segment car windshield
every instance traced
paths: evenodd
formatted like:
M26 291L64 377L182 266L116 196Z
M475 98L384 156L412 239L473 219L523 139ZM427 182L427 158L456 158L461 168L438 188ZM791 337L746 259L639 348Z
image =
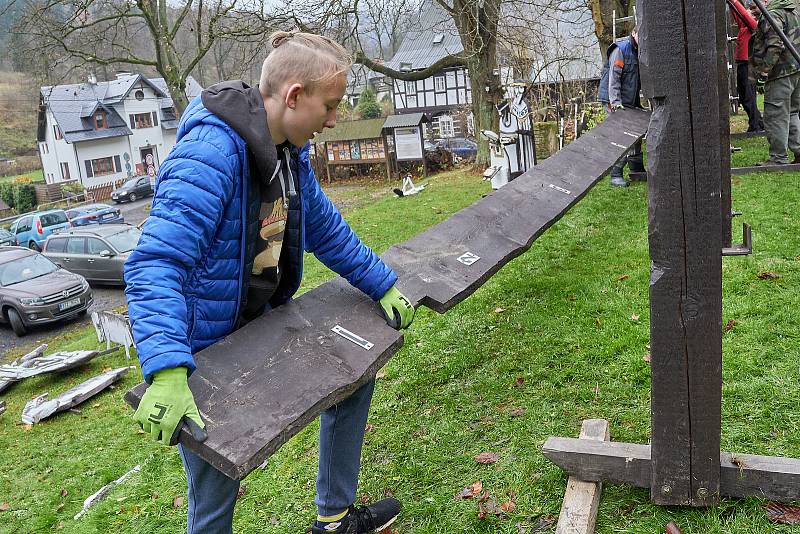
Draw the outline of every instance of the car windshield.
M121 187L122 188L128 188L135 187L138 180L138 178L134 178L125 182Z
M4 287L19 283L52 273L58 269L56 265L45 257L39 254L34 254L5 263L0 264L0 286Z
M0 229L0 238L5 238L14 236L9 231L2 229Z
M132 251L137 245L141 232L138 228L132 228L106 237L106 240L120 253L124 253Z
M51 212L43 214L40 217L41 223L43 227L47 227L68 222L68 219L65 212L61 211Z

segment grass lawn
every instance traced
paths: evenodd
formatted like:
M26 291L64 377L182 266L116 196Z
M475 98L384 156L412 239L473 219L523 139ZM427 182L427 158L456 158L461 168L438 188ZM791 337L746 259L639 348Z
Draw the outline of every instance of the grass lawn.
M44 182L43 171L40 169L18 175L4 177L0 177L0 184L3 183L12 182L16 179L20 177L26 177L30 178L32 182Z
M401 350L390 360L376 390L363 455L360 495L374 499L392 491L405 505L396 527L399 534L488 533L517 534L544 515L559 513L567 476L542 456L540 447L549 435L577 436L583 418L608 418L613 440L647 443L650 431L650 370L647 361L649 334L647 214L647 184L637 183L626 189L612 189L605 180L558 223L467 300L443 316L421 308ZM81 413L64 413L27 430L17 421L26 400L46 390L55 395L107 367L125 365L122 353L103 357L86 368L57 376L32 378L5 393L8 410L0 419L0 500L11 508L0 514L0 532L131 533L179 533L185 528L186 482L176 450L155 445L136 431L121 393L141 379L136 369L117 388L81 405ZM800 345L800 245L795 211L800 199L797 174L763 173L733 178L734 207L753 228L755 250L752 256L724 259L724 322L732 326L724 335L723 448L729 451L800 457L798 349ZM456 171L432 178L422 194L397 200L386 185L332 190L331 195L346 206L345 215L360 236L379 252L416 234L478 199L489 187L475 175ZM236 532L297 534L313 519L317 424L311 424L245 480L235 517ZM769 524L757 499L727 500L706 510L653 507L646 490L606 485L599 511L597 533L658 533L672 519L688 534L795 532L791 527ZM462 488L479 480L499 504L515 494L516 510L504 517L478 518L476 502L455 499ZM84 498L139 463L143 469L78 521L73 520ZM52 345L69 348L94 346L93 331L80 330ZM330 276L315 259L307 261L304 291ZM473 458L484 451L500 454L495 465L478 465ZM755 144L734 158L757 158ZM758 272L777 272L780 278L761 280Z

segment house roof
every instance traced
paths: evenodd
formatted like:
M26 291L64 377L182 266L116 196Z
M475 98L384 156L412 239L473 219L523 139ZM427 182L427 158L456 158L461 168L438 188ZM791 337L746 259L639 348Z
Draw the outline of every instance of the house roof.
M385 128L407 127L416 126L423 122L428 122L428 117L422 112L418 113L395 115L389 116L386 120L383 126Z
M400 46L394 56L386 62L386 66L395 70L418 70L426 68L446 56L459 53L463 51L461 40L452 18L437 2L429 0L423 4L419 14L409 26L411 29L406 33Z
M383 74L378 73L359 63L356 63L352 65L347 74L347 90L348 94L360 94L365 88L368 82L371 82L377 84L384 78Z
M386 119L382 118L353 121L337 122L336 126L332 129L326 129L315 137L314 142L316 143L351 140L368 139L380 137L382 133L383 125Z
M163 78L148 78L139 74L119 75L115 80L93 83L70 84L55 86L45 86L40 88L42 99L52 113L66 141L71 143L94 139L122 136L132 134L126 123L113 106L126 98L139 81L151 87L154 91L158 100L158 107L161 111L162 127L166 129L177 127L176 117L165 112L165 108L171 108L173 103L166 88ZM100 106L108 112L108 129L96 130L92 121L93 115ZM190 76L187 82L187 95L190 99L201 93L202 87ZM176 123L173 127L172 120Z
M525 51L532 58L533 67L526 77L527 81L540 82L583 80L599 77L602 66L602 58L600 54L591 13L585 2L580 0L562 0L558 9L551 7L528 7L532 11L523 15L516 13L512 20L522 17L535 21L535 39ZM420 70L428 67L445 56L462 52L463 47L452 17L434 0L425 0L419 14L412 23L395 55L385 65L395 70ZM507 9L520 9L515 4L509 3Z

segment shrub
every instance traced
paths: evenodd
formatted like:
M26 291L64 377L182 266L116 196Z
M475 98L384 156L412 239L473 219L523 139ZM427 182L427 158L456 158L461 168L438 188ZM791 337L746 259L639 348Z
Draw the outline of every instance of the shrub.
M378 104L374 91L370 88L366 88L361 94L357 105L355 111L361 119L372 119L379 118L383 115L383 110L380 104Z
M36 194L35 189L32 185L25 183L14 183L14 206L18 213L24 213L33 210L36 205Z

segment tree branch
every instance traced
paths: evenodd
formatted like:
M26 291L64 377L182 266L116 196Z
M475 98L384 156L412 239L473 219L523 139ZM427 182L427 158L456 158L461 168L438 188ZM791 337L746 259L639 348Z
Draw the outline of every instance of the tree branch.
M413 81L422 80L431 76L444 68L462 66L466 63L468 56L462 53L458 54L452 54L444 57L425 69L412 71L398 71L376 62L367 57L361 50L355 53L355 62L363 64L373 71L380 73L395 79L406 81Z

